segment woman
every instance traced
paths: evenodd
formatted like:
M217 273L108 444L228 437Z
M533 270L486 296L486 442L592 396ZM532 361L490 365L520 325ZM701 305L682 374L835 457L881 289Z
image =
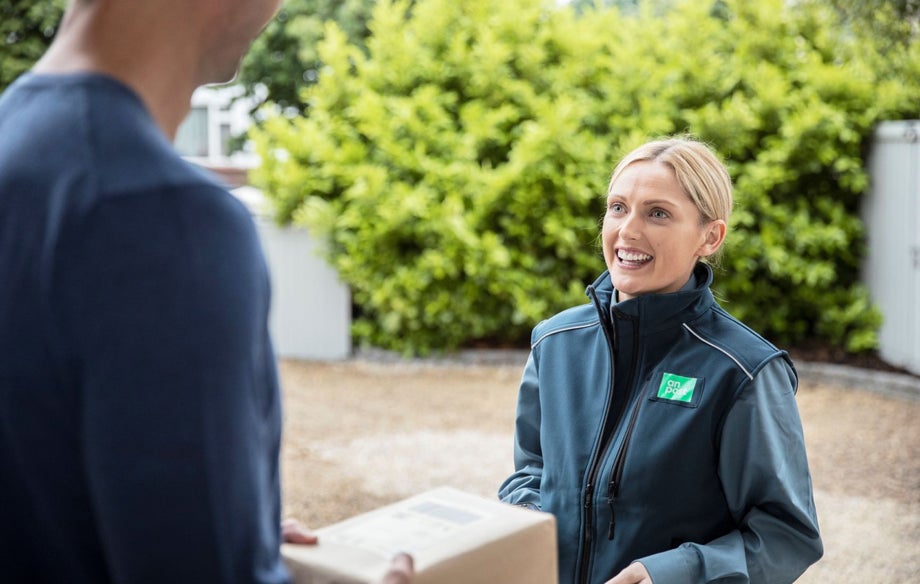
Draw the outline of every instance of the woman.
M520 386L515 435L515 470L498 491L501 500L555 514L558 526L560 583L649 584L721 582L792 582L823 554L795 392L798 380L788 356L724 311L711 295L712 270L702 261L716 254L724 241L732 205L730 176L706 145L690 139L678 138L649 142L627 155L614 170L608 189L601 239L607 270L586 290L591 303L563 311L534 328L531 353Z

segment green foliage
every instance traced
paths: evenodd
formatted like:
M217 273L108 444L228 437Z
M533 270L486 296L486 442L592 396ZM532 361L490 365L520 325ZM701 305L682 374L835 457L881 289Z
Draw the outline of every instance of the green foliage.
M916 33L916 28L920 21L920 0L807 0L821 4L829 4L836 12L842 25L851 29L858 34L878 39L883 48L891 48L898 44L907 45Z
M279 220L300 222L330 239L330 259L351 287L360 312L353 330L359 341L409 352L449 349L478 341L521 342L535 322L565 307L585 301L583 286L604 268L596 244L607 179L618 157L651 137L688 131L711 143L727 160L736 185L736 211L717 287L729 310L778 343L823 339L855 351L874 348L879 317L858 280L864 235L857 208L868 182L863 163L868 138L877 120L917 116L920 52L916 38L886 57L871 35L838 26L838 14L818 2L788 7L782 0L678 2L663 12L652 1L628 15L613 8L582 12L526 0L421 0L411 7L405 2L382 0L375 7L365 51L333 24L328 25L319 52L323 67L317 84L305 92L310 115L293 119L273 117L255 136L264 163L255 178L275 200Z
M41 56L51 42L63 13L66 0L45 0L38 2L31 0L0 0L0 93L18 77L29 69Z
M316 82L321 62L317 49L327 21L335 21L346 34L350 42L361 47L370 32L366 26L375 0L285 0L279 12L253 44L242 65L237 81L246 88L248 95L256 95L263 87L267 92L267 99L281 107L302 111L306 108L302 95L303 89Z

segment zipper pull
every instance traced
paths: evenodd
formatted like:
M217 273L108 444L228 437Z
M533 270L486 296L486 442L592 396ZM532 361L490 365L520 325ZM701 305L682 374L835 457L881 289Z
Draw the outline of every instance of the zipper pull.
M608 498L608 501L611 518L608 528L608 540L611 541L614 539L615 533L615 520L614 511L613 498Z
M610 515L610 522L608 528L608 540L613 541L615 534L615 513L614 509L615 491L616 484L615 481L611 481L608 492L608 499L607 497Z

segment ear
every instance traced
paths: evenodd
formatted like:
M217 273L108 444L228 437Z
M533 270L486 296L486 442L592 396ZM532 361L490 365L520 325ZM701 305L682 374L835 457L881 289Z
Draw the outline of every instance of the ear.
M703 227L703 231L704 239L702 245L697 249L696 254L699 257L707 257L715 253L720 247L724 241L726 234L727 227L725 221L721 219L711 220L707 225Z

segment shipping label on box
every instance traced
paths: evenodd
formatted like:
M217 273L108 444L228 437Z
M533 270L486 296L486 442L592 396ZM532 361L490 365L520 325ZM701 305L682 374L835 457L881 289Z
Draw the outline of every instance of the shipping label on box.
M282 553L296 584L366 584L382 578L394 554L404 550L414 556L416 573L413 584L557 584L556 525L553 515L524 509L466 493L449 487L442 487L318 530L320 542L317 546L283 545Z

